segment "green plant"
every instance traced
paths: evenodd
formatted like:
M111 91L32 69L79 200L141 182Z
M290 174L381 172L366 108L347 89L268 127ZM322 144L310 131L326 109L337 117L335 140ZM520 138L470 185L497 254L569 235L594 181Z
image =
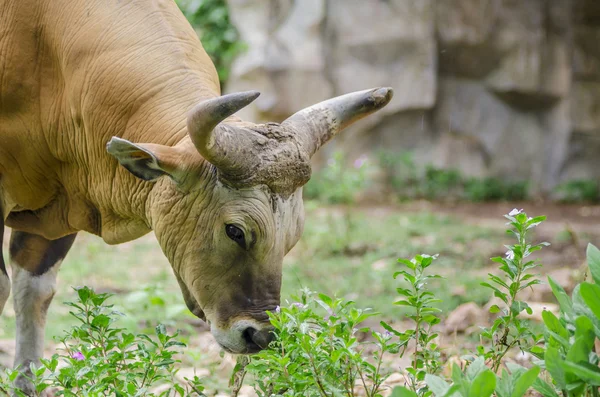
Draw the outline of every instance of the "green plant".
M490 177L481 179L479 178L470 178L464 182L464 195L467 200L475 202L506 200L511 201L520 200L524 200L528 198L528 183L524 181L504 181L498 178Z
M176 348L186 346L176 339L177 335L168 335L164 325L157 325L153 339L145 334L135 335L113 325L122 314L114 310L111 305L105 304L110 294L97 294L89 287L77 289L78 301L65 303L72 308L71 313L79 323L66 333L60 340L63 346L62 353L53 355L51 359L42 359L40 367L31 367L32 376L30 380L38 393L46 389L56 389L55 395L70 396L177 396L202 395L203 387L199 378L185 379L186 383L182 385L175 381L176 370L173 365L178 362L174 357L178 352ZM19 368L12 371L8 371L0 382L0 390L13 392L18 396L25 396L23 392L12 387L13 382L19 374ZM155 393L154 388L162 384L167 384L167 388Z
M506 246L507 250L505 257L496 257L491 260L500 264L499 268L502 272L502 277L489 273L489 282L482 283L482 285L494 291L494 296L500 299L504 305L503 309L497 305L491 306L490 313L499 314L491 327L483 330L481 336L490 342L490 347L480 346L479 351L490 363L493 371L499 370L503 358L508 351L514 347L527 351L537 344L541 337L532 332L527 322L518 317L524 311L531 315L532 311L526 302L516 299L519 292L540 283L530 271L541 265L535 261L527 259L531 254L550 244L545 242L532 245L527 239L529 232L545 220L545 216L530 218L521 210L515 209L505 216L512 228L506 231L518 239L516 244Z
M419 172L416 165L413 152L405 151L398 153L385 150L378 153L378 158L379 164L384 171L386 176L388 185L399 194L400 199L415 199L418 195L418 190L420 179Z
M348 165L342 151L336 151L321 170L313 174L310 180L304 187L304 194L307 199L316 199L331 204L349 204L353 203L357 193L365 189L368 181L367 177L371 169L371 165L366 157L362 157L354 161L352 165Z
M451 384L440 377L433 375L426 375L426 381L436 397L489 397L494 394L498 397L522 397L536 381L540 370L536 365L528 370L520 366L507 364L510 369L510 373L504 368L501 376L497 376L485 363L485 358L482 356L475 359L463 372L455 363L452 368Z
M426 166L421 188L421 192L424 197L431 200L444 199L453 197L457 197L461 188L462 177L458 170L451 169L447 170L435 167L430 164Z
M276 340L270 344L270 348L257 354L244 369L254 377L254 387L260 396L357 396L355 386L357 381L361 384L364 394L369 397L378 396L380 387L385 377L382 373L381 365L384 352L398 351L398 344L391 341L391 335L364 329L374 338L373 342L362 343L358 341L357 334L359 324L374 314L355 308L353 302L339 299L334 299L322 294L317 295L305 289L298 302L294 302L269 314L271 323L275 328ZM373 363L367 359L367 347L372 351Z
M555 191L558 195L560 200L567 202L596 202L600 201L600 185L598 181L592 180L580 179L566 182L556 187Z
M238 32L230 20L226 0L176 0L176 2L188 20L195 29L201 40L204 48L213 61L217 70L220 80L222 84L226 82L228 78L231 65L236 56L245 49L245 45L240 41Z
M437 275L425 275L425 271L438 256L419 255L411 260L399 259L398 261L406 266L408 270L403 270L394 274L394 278L401 276L408 285L408 288L397 288L398 295L404 297L394 304L410 308L412 313L407 316L414 322L414 328L400 333L385 322L380 323L386 330L399 338L400 355L403 355L408 346L409 342L414 341L414 350L412 354L412 365L406 368L408 389L420 396L430 396L431 392L424 381L427 374L437 374L440 370L440 352L435 340L439 334L433 332L433 327L441 321L437 315L440 310L433 305L440 302L432 292L427 290L428 281L432 279L441 278Z
M402 152L398 153L387 151L381 151L378 155L378 164L384 172L387 183L398 195L401 200L423 197L430 200L465 200L475 202L506 200L510 201L527 199L529 195L529 184L525 181L509 181L494 177L478 178L474 177L468 178L455 169L445 169L437 167L430 163L418 163L415 159L413 152Z
M542 348L538 355L544 359L542 362L551 377L551 383L541 379L533 386L545 397L580 397L599 396L600 378L599 357L594 345L600 340L600 250L590 244L587 249L587 261L593 283L584 282L576 286L570 298L563 288L550 277L549 281L553 292L560 305L560 318L547 311L543 311L543 318L546 328L544 336L545 340L545 352Z

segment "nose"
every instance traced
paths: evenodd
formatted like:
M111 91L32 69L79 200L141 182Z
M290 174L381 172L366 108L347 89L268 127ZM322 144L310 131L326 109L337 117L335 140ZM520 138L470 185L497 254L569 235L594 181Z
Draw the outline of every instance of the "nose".
M274 331L274 327L271 326L263 328L259 330L251 326L250 326L242 331L242 336L247 345L249 352L254 353L266 348L273 341L275 336Z

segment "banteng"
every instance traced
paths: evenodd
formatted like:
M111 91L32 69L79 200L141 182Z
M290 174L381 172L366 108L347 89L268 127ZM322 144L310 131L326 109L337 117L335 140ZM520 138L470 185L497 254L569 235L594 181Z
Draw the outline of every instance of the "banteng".
M221 96L216 70L192 28L172 0L0 0L0 202L3 224L12 229L10 245L11 280L0 257L0 313L9 295L11 282L17 325L16 365L29 366L42 356L46 312L54 294L58 269L79 231L96 234L109 244L128 242L153 231L172 268L190 311L210 324L211 332L222 348L231 353L254 353L267 345L271 337L266 311L279 305L283 257L299 240L303 227L302 186L311 178L310 157L335 134L353 122L385 106L391 99L392 89L380 88L340 96L300 111L281 123L252 124L233 115L258 97L258 92L246 92Z

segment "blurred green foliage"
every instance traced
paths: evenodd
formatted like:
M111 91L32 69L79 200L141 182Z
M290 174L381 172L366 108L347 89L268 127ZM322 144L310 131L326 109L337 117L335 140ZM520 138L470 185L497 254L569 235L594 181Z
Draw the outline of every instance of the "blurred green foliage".
M369 180L369 174L372 169L370 164L366 158L362 157L349 164L343 152L336 150L323 168L313 174L310 180L304 187L304 196L308 199L315 199L330 204L353 204L357 194L365 190Z
M228 8L225 0L176 0L177 4L185 16L196 31L200 38L204 48L215 64L221 84L228 80L231 65L236 56L245 49L245 45L240 41L239 35L236 29L230 21Z
M511 181L493 177L476 178L463 176L458 170L438 168L430 163L419 164L415 158L413 152L403 152L399 153L384 151L379 154L379 164L386 176L388 185L391 189L400 199L405 200L424 198L430 200L465 200L474 202L495 201L505 200L509 201L518 200L525 200L529 198L529 182L521 180Z
M600 185L597 181L591 180L580 179L566 182L560 185L556 188L556 192L562 202L600 202Z

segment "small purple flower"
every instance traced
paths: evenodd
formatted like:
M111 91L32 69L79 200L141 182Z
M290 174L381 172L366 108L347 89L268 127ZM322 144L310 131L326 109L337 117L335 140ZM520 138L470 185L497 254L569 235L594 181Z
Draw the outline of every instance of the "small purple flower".
M363 155L354 161L353 166L354 164L354 168L358 169L362 167L367 161L367 157Z
M385 331L383 336L387 339L392 337L392 333L389 331Z
M281 311L281 309L279 305L277 307L276 305L275 312L276 313L278 313L278 315Z
M77 361L81 361L85 360L85 359L84 355L80 352L76 352L71 355L71 358Z
M299 309L304 309L306 306L303 304L299 302L295 302L291 304L293 305L291 306L293 306Z

